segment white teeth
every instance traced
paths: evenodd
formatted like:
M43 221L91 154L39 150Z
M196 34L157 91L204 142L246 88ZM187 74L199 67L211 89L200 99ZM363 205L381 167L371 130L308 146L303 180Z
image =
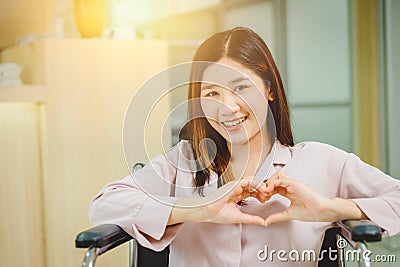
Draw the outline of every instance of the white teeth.
M232 127L244 121L245 119L245 117L239 119L238 120L230 121L223 122L224 126L228 127Z

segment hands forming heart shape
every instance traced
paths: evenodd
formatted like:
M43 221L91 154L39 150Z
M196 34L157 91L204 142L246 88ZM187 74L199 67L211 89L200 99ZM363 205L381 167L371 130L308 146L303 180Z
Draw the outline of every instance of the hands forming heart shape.
M364 214L353 201L339 198L330 199L301 182L292 178L281 172L278 172L265 182L260 184L255 185L253 179L242 179L239 183L231 182L226 184L220 188L213 194L206 197L217 200L203 207L205 216L203 221L218 223L238 223L255 224L265 226L275 223L290 220L310 221L319 222L333 222L346 219L358 219L367 218ZM249 197L256 198L259 202L264 203L270 199L275 193L285 197L291 201L290 206L284 211L272 214L265 218L255 215L243 213L239 208L237 203Z

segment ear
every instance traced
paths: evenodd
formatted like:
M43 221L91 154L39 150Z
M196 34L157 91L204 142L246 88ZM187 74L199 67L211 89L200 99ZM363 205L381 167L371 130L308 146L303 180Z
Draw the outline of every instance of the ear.
M275 98L273 93L272 90L268 89L267 94L267 100L270 101L274 101Z

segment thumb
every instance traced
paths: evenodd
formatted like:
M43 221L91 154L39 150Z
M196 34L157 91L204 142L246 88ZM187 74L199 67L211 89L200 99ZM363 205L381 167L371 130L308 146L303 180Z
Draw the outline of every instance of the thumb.
M270 224L285 221L290 220L289 214L288 213L286 209L285 211L273 214L269 216L265 219L264 226L269 226Z
M264 219L258 216L248 214L244 214L244 213L240 216L239 223L250 224L255 224L264 226Z

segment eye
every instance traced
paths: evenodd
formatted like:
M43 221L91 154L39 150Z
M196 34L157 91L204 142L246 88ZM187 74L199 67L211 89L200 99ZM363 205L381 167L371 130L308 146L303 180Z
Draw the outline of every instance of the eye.
M204 97L214 97L220 94L218 92L216 89L213 84L207 84L207 83L203 85L201 89L201 96Z
M207 92L203 95L206 97L213 97L218 95L218 92L214 91L209 91L211 92Z
M241 92L245 89L251 87L248 85L239 85L234 88L234 92L238 92L237 93Z

